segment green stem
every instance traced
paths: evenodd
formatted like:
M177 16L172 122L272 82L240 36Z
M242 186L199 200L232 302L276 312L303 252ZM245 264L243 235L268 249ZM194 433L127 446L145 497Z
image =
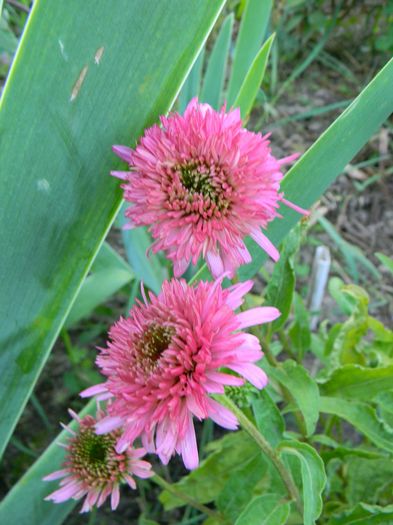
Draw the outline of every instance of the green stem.
M213 518L219 521L224 524L229 524L225 518L222 514L211 509L195 500L185 493L173 485L167 482L167 481L157 474L156 474L150 479L162 488L170 492L175 496L204 514Z
M290 474L281 460L279 456L269 443L254 425L236 405L229 398L223 395L213 397L215 397L235 414L242 428L251 436L261 449L264 454L269 458L280 476L287 490L290 499L294 501L301 515L302 515L303 511L298 491L292 479Z

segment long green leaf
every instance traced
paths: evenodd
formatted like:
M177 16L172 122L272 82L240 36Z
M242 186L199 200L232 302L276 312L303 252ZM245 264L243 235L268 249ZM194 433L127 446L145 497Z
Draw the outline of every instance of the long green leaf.
M54 471L59 469L64 459L65 450L56 443L66 443L67 432L63 430L45 451L14 486L0 504L0 524L13 523L20 525L59 525L77 504L73 499L58 505L43 499L56 489L59 481L49 482L43 482L42 478ZM82 417L87 414L94 414L96 407L96 400L91 400L79 415ZM77 427L76 421L72 421L69 425L73 430ZM65 422L68 422L68 414Z
M221 103L221 97L225 76L230 42L232 33L233 21L233 14L229 14L226 18L223 23L216 41L210 55L208 63L204 77L203 88L201 92L200 100L209 104L216 109L218 109Z
M323 505L321 495L327 480L323 461L314 448L304 443L293 441L285 441L280 444L279 449L282 454L296 456L301 464L302 490L303 497L304 513L303 517L304 521L304 525L314 525L315 521L321 514Z
M342 397L363 401L368 401L372 399L381 392L388 391L393 389L393 365L377 368L368 368L355 365L347 365L334 370L332 374L327 381L319 385L322 395Z
M8 401L0 406L0 451L4 449L80 287L120 205L119 183L107 174L119 165L111 151L111 145L116 143L133 145L145 127L157 121L158 115L167 112L223 4L223 0L161 0L101 2L72 0L60 3L47 0L36 0L1 101L0 134L0 156L2 165L0 218L1 226L0 282L1 354L1 373L0 398Z
M205 52L205 48L202 48L183 86L179 95L179 109L180 113L183 113L187 105L192 98L199 95L201 81L201 77L204 59Z
M229 106L233 104L249 68L260 48L265 36L272 6L272 0L246 0L246 5L243 14L241 22L235 50L231 75L228 87L227 101Z
M245 77L235 101L233 105L240 108L242 118L245 119L249 115L254 103L263 80L272 45L274 40L275 34L272 34L264 44L253 61Z
M334 415L346 420L369 439L377 446L393 454L393 430L389 428L378 418L375 410L369 405L363 402L346 400L341 398L325 397L320 397L320 411L329 414Z
M287 199L303 207L310 207L323 193L367 141L378 129L393 111L393 58L386 65L342 114L320 137L302 157L288 173L281 184L281 188ZM292 227L300 218L298 214L282 205L280 212L284 218L273 221L268 228L267 235L271 241L278 245ZM245 280L251 278L259 269L266 259L265 254L251 239L248 243L254 261L239 269L239 280Z
M91 268L91 274L85 280L69 314L65 323L66 328L71 326L82 318L86 316L96 307L110 297L132 279L133 273L131 268L109 244L104 243L101 248Z

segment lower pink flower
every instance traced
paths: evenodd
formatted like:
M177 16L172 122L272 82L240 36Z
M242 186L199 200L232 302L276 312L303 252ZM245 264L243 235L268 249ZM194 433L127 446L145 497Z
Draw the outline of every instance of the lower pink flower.
M118 429L105 435L96 435L95 426L106 415L99 409L97 413L97 420L88 414L81 419L70 409L71 416L79 422L79 429L75 432L68 427L63 425L71 436L65 446L67 453L63 468L45 477L43 481L50 481L61 479L60 488L45 498L56 503L61 503L70 499L78 500L85 497L81 512L88 512L95 506L100 507L111 494L111 507L114 511L118 505L120 496L119 486L123 482L127 483L132 489L136 489L136 483L133 477L147 478L153 475L150 463L140 459L147 452L142 448L126 447L121 453L116 451L115 445L121 433Z
M109 333L110 340L97 359L97 363L108 380L81 393L83 397L95 395L102 399L112 397L108 410L109 416L98 423L96 428L98 433L105 433L121 427L125 430L117 443L117 451L124 451L139 435L146 450L157 453L165 465L175 452L182 455L185 466L190 469L196 468L199 463L193 416L200 420L210 418L223 427L230 429L237 429L237 419L230 411L212 398L211 394L222 394L226 385L241 386L245 378L261 390L267 383L266 374L254 363L263 357L258 339L253 335L241 332L243 328L272 321L281 314L274 307L260 307L237 313L233 312L243 303L243 297L252 287L252 281L236 284L227 289L221 289L221 279L214 282L201 282L191 287L183 280L174 279L164 283L160 295L149 294L150 302L138 303L131 309L129 318L122 318L113 325ZM242 376L231 374L229 370Z

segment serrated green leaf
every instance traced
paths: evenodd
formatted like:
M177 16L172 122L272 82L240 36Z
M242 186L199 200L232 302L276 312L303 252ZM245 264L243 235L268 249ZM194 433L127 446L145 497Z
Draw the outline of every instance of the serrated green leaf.
M316 382L310 376L306 369L292 360L287 360L278 367L269 367L268 374L280 383L287 389L300 412L304 421L306 434L309 436L314 432L319 415L319 391Z
M281 188L287 199L305 208L310 207L324 192L367 141L390 115L393 111L393 91L390 87L393 83L393 58L386 65L351 104L319 138L289 171L282 182ZM288 232L300 219L300 215L282 205L279 210L284 219L277 219L270 223L267 230L267 236L274 243L278 245ZM247 244L253 259L252 263L241 267L238 274L240 281L252 278L259 270L266 258L266 254L252 241L248 239Z
M350 505L355 505L360 501L370 504L378 503L378 493L384 486L393 484L393 460L386 457L382 459L370 459L355 457L351 457L347 459L345 467L346 477L346 497Z
M293 297L294 321L288 331L288 335L292 346L292 350L298 357L301 362L305 354L310 349L311 343L311 337L309 313L305 306L301 297L299 294L295 293Z
M272 323L273 330L275 331L282 327L289 316L295 284L295 276L293 258L297 252L301 243L302 233L301 227L296 227L291 231L283 242L280 259L275 265L266 290L266 304L274 306L280 310L281 316Z
M289 514L289 504L284 502L282 496L278 494L265 494L261 496L255 497L237 519L234 525L284 525L287 521Z
M118 290L131 281L133 273L131 268L108 243L104 243L101 248L92 266L90 275L86 277L84 282L73 306L65 322L65 327L68 328L87 315L95 308L113 295Z
M327 380L319 384L320 390L323 395L334 397L340 397L364 401L372 400L379 393L393 388L393 365L385 367L373 368L367 368L356 365L347 365L342 367L335 369Z
M253 497L253 490L256 485L263 477L267 471L267 464L260 454L246 463L240 468L235 471L225 484L216 501L217 508L229 519L231 523L235 522L239 515Z
M393 522L393 505L389 505L385 507L374 505L370 505L363 503L358 503L355 507L336 516L331 517L327 523L327 525L382 525L380 524L391 525Z
M82 283L120 205L120 183L109 176L109 171L121 165L111 151L111 144L127 144L133 146L145 127L157 121L158 116L168 110L192 62L202 45L223 4L223 0L162 0L101 2L70 0L65 3L36 0L1 99L0 126L1 135L0 154L2 165L1 189L1 282L0 311L3 322L0 336L2 348L0 398L8 400L0 406L0 448L4 449ZM169 33L177 38L165 38Z
M221 102L221 96L225 78L228 56L229 47L232 33L233 22L234 18L232 13L225 18L210 55L204 78L202 92L201 90L200 100L209 104L215 109L219 109Z
M265 36L272 6L272 0L246 0L246 4L243 13L235 49L231 74L228 87L227 100L228 106L232 106L248 70L262 43Z
M267 64L270 54L271 47L275 38L275 34L272 34L259 51L253 61L246 75L233 105L240 108L242 118L245 120L251 111L263 80Z
M314 525L316 520L322 512L323 504L321 496L327 481L323 461L314 448L304 443L293 441L284 441L279 446L279 450L281 454L295 456L301 463L302 490L304 511L303 515L304 525Z
M285 422L278 408L265 389L259 392L258 397L254 398L251 403L256 425L258 429L261 433L273 447L283 440L283 434L285 430Z
M339 398L327 397L320 397L320 410L321 412L337 416L347 421L363 434L378 447L393 454L393 429L388 428L378 417L375 410L367 403Z
M350 318L343 324L335 337L331 353L332 365L335 366L350 364L366 365L366 359L358 346L368 330L368 295L363 289L355 285L349 285L342 288L342 292L346 294L355 301L355 305L352 311Z
M235 432L209 445L215 449L206 459L201 462L199 467L174 485L200 503L206 503L216 499L230 477L234 475L237 469L241 468L253 458L260 456L260 452L256 444L248 435L243 432ZM184 501L178 498L171 493L164 490L161 494L159 498L165 509L168 510L185 505Z

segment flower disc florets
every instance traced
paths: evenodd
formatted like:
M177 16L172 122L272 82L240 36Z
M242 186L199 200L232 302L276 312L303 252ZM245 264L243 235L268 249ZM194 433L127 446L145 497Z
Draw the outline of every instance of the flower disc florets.
M153 252L163 250L174 264L175 277L181 276L191 262L196 263L200 256L205 258L215 278L227 271L232 276L239 265L250 262L251 258L243 239L249 234L276 261L279 256L278 251L261 231L278 215L277 210L281 201L303 213L302 209L288 203L279 191L282 165L295 159L297 155L278 160L272 156L267 136L251 132L243 128L238 108L227 113L224 106L219 113L207 104L199 104L195 98L188 106L183 116L175 113L167 117L161 117L161 126L156 125L146 130L135 150L122 146L115 146L114 151L130 165L130 172L111 172L126 182L122 185L125 200L133 204L126 211L130 227L145 225L149 226L154 240L152 247Z
M106 383L88 389L82 395L112 396L108 409L109 416L97 425L97 432L107 432L122 426L125 431L117 443L117 450L121 451L141 435L144 447L149 451L157 453L165 464L175 452L181 454L187 468L195 468L198 464L198 455L193 420L193 416L201 420L209 417L225 428L236 429L237 421L233 414L209 395L224 393L224 385L241 386L246 378L259 389L266 385L267 379L262 369L253 364L263 356L258 339L252 335L241 332L242 328L270 321L279 316L278 310L272 307L256 308L237 314L233 311L242 304L244 295L252 288L252 281L237 284L223 291L219 280L214 283L202 282L190 287L183 279L163 283L162 292L157 297L150 292L150 303L137 303L130 312L130 317L121 319L110 329L108 346L102 350L96 362L107 379ZM229 369L243 377L227 373L223 368Z
M150 463L139 459L145 454L144 448L136 449L129 447L121 453L117 452L115 446L121 434L119 429L103 435L98 435L95 430L96 423L105 416L99 409L97 420L88 414L81 420L72 410L69 414L80 423L77 433L65 426L71 436L65 446L67 452L62 470L56 471L43 479L47 481L63 478L60 483L61 488L49 495L46 499L58 503L71 499L79 499L86 496L81 512L88 512L94 505L101 506L111 493L111 506L113 510L117 507L120 495L119 487L122 482L126 482L131 488L135 489L136 485L133 474L146 479L152 475Z

